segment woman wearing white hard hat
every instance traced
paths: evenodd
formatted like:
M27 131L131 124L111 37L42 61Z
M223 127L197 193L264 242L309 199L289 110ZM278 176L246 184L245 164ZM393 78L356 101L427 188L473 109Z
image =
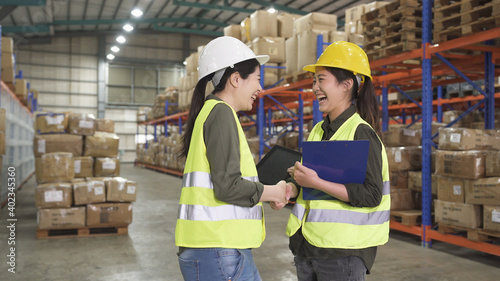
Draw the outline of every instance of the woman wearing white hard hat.
M244 44L236 38L223 36L215 39L208 43L201 53L199 59L199 79L194 91L186 129L183 139L181 155L187 157L183 179L175 237L176 244L179 248L179 261L182 274L185 280L261 280L260 276L253 260L251 249L260 246L265 237L265 231L262 201L288 202L291 186L282 181L272 187L259 183L256 167L236 112L250 110L258 95L262 90L260 83L260 65L268 61L269 56L257 56ZM214 91L205 98L205 89L209 80L214 86Z

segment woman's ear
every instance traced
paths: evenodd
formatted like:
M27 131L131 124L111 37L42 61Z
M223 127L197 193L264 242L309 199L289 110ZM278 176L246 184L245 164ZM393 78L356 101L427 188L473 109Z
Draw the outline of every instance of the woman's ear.
M239 83L241 79L241 77L239 73L240 72L235 72L231 74L230 79L229 79L232 86L236 88L237 88Z
M345 90L346 91L350 91L352 89L353 85L353 79L346 79L346 80L342 82L343 86Z

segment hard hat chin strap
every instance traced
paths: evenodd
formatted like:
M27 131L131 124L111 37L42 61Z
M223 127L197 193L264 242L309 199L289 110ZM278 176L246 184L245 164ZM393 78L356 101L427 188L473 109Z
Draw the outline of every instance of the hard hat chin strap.
M356 76L356 78L358 85L358 90L361 86L361 83L364 82L365 79L363 78L365 77L359 74L354 75Z
M212 79L212 82L215 88L218 84L219 84L222 77L226 69L227 68L223 68L223 69L216 71Z

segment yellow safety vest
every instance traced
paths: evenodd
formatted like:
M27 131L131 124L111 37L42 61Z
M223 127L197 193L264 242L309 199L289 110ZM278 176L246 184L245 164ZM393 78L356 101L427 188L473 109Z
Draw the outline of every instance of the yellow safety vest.
M210 171L210 166L206 154L206 148L203 136L203 126L215 105L224 102L215 100L206 101L197 118L194 127L184 171L178 216L175 233L176 246L196 248L209 248L213 247L230 248L255 248L261 245L265 237L265 229L262 202L252 207L242 207L222 202L215 197ZM238 127L240 150L240 169L242 177L251 181L258 181L258 173L249 147L235 111L233 110L234 117Z
M317 247L326 248L359 249L382 245L388 241L389 233L390 205L390 191L388 163L385 149L382 143L382 164L383 190L381 203L376 207L354 207L347 203L340 200L304 200L302 190L301 190L288 221L287 230L287 235L292 237L302 226L302 232L306 240L311 244ZM330 140L354 140L355 131L359 124L369 124L361 118L358 113L354 113L337 131ZM324 132L321 126L324 121L320 121L313 129L307 141L321 141Z

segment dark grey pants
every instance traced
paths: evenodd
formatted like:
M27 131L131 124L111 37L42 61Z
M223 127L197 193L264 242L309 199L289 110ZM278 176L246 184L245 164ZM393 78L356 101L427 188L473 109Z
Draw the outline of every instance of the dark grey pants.
M365 281L366 268L363 262L359 257L353 256L346 257L330 260L321 260L296 256L295 259L295 264L297 271L298 280L301 281Z

